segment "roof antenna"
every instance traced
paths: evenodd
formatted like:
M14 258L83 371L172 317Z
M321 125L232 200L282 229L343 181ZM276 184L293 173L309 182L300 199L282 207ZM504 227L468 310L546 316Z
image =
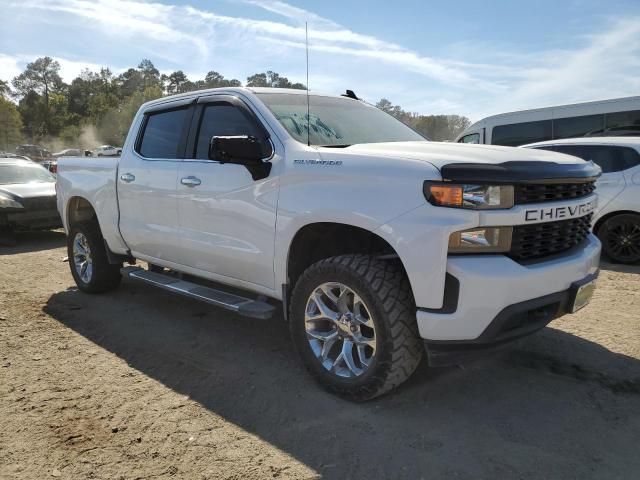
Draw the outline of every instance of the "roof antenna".
M309 147L310 145L310 108L309 85L309 60L308 37L308 24L309 23L305 22L305 34L306 56L306 88L307 110L307 141Z

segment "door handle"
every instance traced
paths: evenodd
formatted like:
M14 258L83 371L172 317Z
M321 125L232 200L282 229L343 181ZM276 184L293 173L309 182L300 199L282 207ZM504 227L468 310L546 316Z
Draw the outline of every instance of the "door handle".
M197 186L201 184L201 180L198 178L194 176L189 176L181 179L181 184L182 184L189 187L193 187Z
M129 173L125 173L125 174L120 175L120 178L123 182L130 183L134 181L135 181L135 177L133 174Z

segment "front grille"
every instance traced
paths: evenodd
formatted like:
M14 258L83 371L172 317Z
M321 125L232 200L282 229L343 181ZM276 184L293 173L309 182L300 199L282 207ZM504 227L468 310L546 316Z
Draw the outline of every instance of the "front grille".
M551 201L573 199L587 196L595 190L595 181L589 181L580 183L564 183L552 184L548 183L538 184L516 184L514 187L514 196L515 204L537 203Z
M37 197L27 198L19 200L23 205L26 210L57 210L56 200L56 196L54 194L53 196Z
M512 246L508 255L515 260L520 261L536 259L565 251L579 244L586 238L590 231L593 213L580 218L551 222L515 226L513 229Z

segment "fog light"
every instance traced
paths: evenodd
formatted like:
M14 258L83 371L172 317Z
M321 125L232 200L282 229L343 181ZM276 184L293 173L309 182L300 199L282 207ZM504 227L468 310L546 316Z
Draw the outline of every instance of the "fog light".
M511 249L512 227L479 227L477 228L452 233L449 240L449 253L502 253L507 252Z

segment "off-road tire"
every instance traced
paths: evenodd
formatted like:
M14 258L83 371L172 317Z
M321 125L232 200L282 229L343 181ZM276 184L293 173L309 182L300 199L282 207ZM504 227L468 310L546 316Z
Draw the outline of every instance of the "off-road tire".
M80 222L72 226L67 237L67 247L70 270L78 288L82 291L88 293L103 293L117 288L121 280L121 275L120 270L123 264L113 264L109 263L106 251L106 247L99 226L95 220L91 221ZM90 280L86 282L80 277L80 273L76 269L74 260L73 243L75 238L78 233L82 233L86 238L91 251L92 263L92 272Z
M419 338L415 314L415 304L407 277L400 265L392 261L384 261L368 255L355 254L332 257L322 260L308 267L295 284L291 298L289 320L290 332L296 349L306 367L326 390L351 400L363 401L375 398L399 386L411 376L420 362L424 352L423 341ZM339 282L348 286L362 298L371 311L376 330L377 348L373 362L362 375L354 378L341 378L325 369L314 355L308 342L304 324L306 304L311 293L324 282Z
M630 251L626 254L622 251L616 249L616 243L620 240L614 236L619 235L619 230L621 227L626 228L628 232L633 232L628 235L633 235L634 249L637 251L640 245L640 240L636 237L640 231L640 215L634 214L618 214L607 219L599 228L597 234L602 243L602 247L603 251L613 262L625 264L634 264L640 262L640 253L634 254Z

